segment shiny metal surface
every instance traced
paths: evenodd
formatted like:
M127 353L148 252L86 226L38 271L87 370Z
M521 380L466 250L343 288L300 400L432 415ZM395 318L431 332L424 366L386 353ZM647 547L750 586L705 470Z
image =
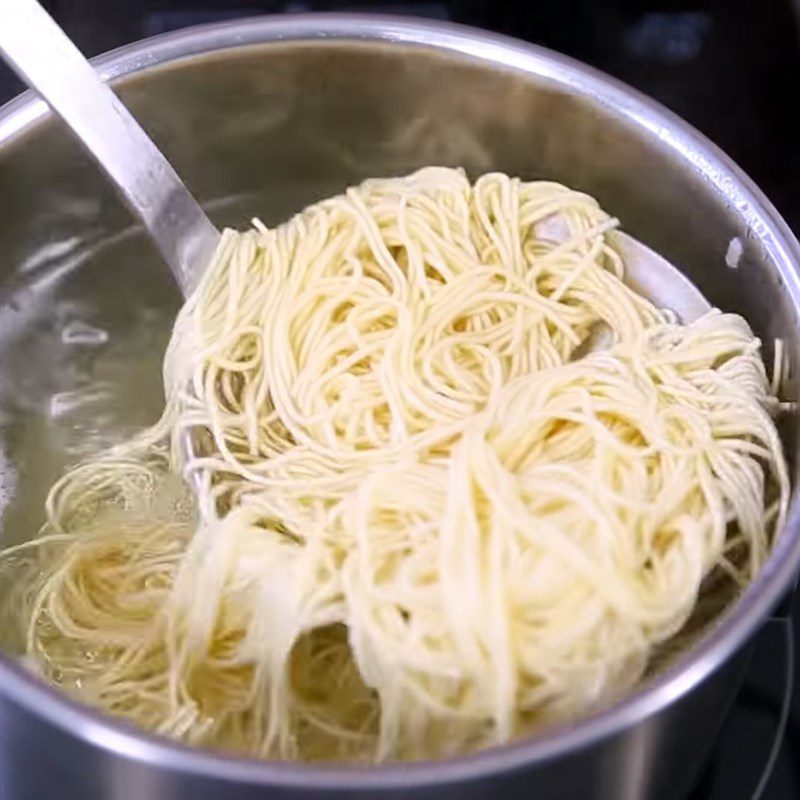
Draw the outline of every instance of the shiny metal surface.
M101 81L83 56L36 0L6 0L0 7L0 53L18 73L60 116L113 182L131 209L153 238L185 294L195 286L218 242L219 234L165 158L114 93Z
M174 33L120 50L95 62L155 141L217 224L244 224L254 212L273 223L305 204L367 176L403 172L431 163L462 165L474 174L491 169L562 181L596 195L607 210L624 220L626 230L676 264L713 304L744 314L764 341L768 362L774 337L784 338L788 360L786 394L797 398L800 345L800 245L759 190L714 146L660 106L592 70L541 49L475 31L408 20L297 16L236 22ZM59 785L68 796L139 800L143 798L376 797L463 798L533 796L547 800L661 800L682 797L707 752L739 680L749 637L780 599L800 563L800 505L795 491L789 522L759 580L700 638L694 649L657 674L637 693L604 713L496 750L442 762L363 769L251 762L187 749L104 719L41 686L8 658L0 658L0 750L10 791L30 790L38 798ZM61 243L110 241L128 226L127 213L42 103L28 95L0 110L0 196L15 198L0 219L0 298L13 297L32 278L31 255ZM150 292L152 302L179 303L175 290L159 285L144 243L110 287L85 280L79 293L124 313L133 290ZM54 292L84 271L56 256L36 269L52 280ZM787 418L783 429L796 486L799 470L797 417ZM725 264L730 239L739 238L744 248L736 270ZM114 252L112 247L94 255L92 276Z
M613 247L620 253L625 264L625 283L641 295L651 300L657 307L670 309L685 323L694 321L711 309L711 305L695 286L674 266L657 253L623 231L617 230L609 232L608 238Z

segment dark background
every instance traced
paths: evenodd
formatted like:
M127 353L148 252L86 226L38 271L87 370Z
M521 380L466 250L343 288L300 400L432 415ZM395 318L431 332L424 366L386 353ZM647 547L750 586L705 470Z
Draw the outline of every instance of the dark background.
M42 2L88 57L142 38L189 25L260 14L317 11L365 11L407 14L464 23L525 39L565 53L613 75L657 99L704 132L746 170L800 235L800 0L482 0L380 2L336 0L45 0ZM785 621L769 622L760 635L752 668L710 765L691 800L751 800L776 735L783 738L769 782L764 785L760 800L800 800L800 692L796 688L793 709L785 734L779 733L778 722L787 693L786 674L789 664ZM0 64L0 104L24 89L16 77ZM800 650L800 594L795 593L793 619L795 649ZM795 682L800 682L800 658L794 658Z

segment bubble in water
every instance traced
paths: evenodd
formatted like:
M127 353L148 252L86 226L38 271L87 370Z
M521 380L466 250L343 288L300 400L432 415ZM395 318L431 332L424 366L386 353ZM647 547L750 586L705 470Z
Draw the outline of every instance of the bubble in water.
M50 416L54 419L59 419L84 407L88 404L106 399L108 392L99 386L91 386L72 390L58 392L51 397L50 406Z
M108 331L78 320L70 321L62 330L61 335L62 342L67 345L98 346L106 343L109 338Z

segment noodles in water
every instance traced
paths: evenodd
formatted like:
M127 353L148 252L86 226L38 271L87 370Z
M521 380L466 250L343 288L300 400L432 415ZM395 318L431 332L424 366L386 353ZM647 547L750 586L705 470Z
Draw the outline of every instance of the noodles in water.
M4 560L35 555L37 576L13 602L27 622L27 657L43 677L102 710L173 738L267 758L370 760L432 758L488 746L607 705L640 682L656 648L678 634L695 608L705 578L723 573L742 586L756 575L785 516L789 493L787 469L772 418L780 406L770 389L757 340L742 317L715 310L685 325L624 285L624 265L606 235L616 224L593 198L559 185L486 174L472 185L462 171L428 167L407 177L368 181L342 195L316 204L279 227L225 232L211 266L178 317L163 368L167 404L160 422L136 438L70 470L51 490L41 536L4 554ZM601 324L610 333L608 346L587 353L586 343ZM547 233L556 218L564 235Z

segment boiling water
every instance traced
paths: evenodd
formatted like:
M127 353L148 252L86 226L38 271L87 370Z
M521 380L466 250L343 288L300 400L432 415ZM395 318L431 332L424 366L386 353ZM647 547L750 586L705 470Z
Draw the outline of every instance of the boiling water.
M94 207L76 210L74 200L58 213L81 218L80 235L62 234L58 219L43 215L30 225L39 244L26 251L19 263L0 263L0 548L17 544L36 535L44 521L44 503L49 489L67 468L153 424L162 413L164 400L161 372L164 353L182 298L161 258L139 227L111 228ZM323 181L298 182L291 192L228 195L204 206L217 226L246 227L253 213L272 226L310 203L342 190L343 186ZM0 650L20 650L18 622L3 625L3 601L17 578L30 578L12 558L0 570ZM0 248L0 262L10 249Z
M0 543L5 547L30 538L43 523L43 502L52 483L68 466L130 436L133 432L157 421L163 406L160 367L180 298L167 273L140 232L132 228L100 243L73 243L49 263L34 263L34 280L20 282L0 295L0 512Z
M164 263L140 228L132 227L112 231L99 229L89 213L84 225L85 234L54 239L33 249L20 264L2 264L0 287L0 548L31 538L43 522L43 502L52 483L67 467L127 437L156 421L163 409L162 364L171 329L182 299ZM316 182L299 182L291 193L237 194L204 205L215 224L245 227L255 212L268 224L276 224L317 199L341 190L342 186Z
M71 240L41 248L14 271L15 279L0 289L0 548L16 544L34 536L44 522L44 502L50 487L67 467L127 438L157 420L164 406L160 367L181 297L154 251L139 229L128 229L100 240ZM20 618L15 600L21 588L35 578L27 558L11 558L0 566L0 645L5 652L21 653L25 620Z

